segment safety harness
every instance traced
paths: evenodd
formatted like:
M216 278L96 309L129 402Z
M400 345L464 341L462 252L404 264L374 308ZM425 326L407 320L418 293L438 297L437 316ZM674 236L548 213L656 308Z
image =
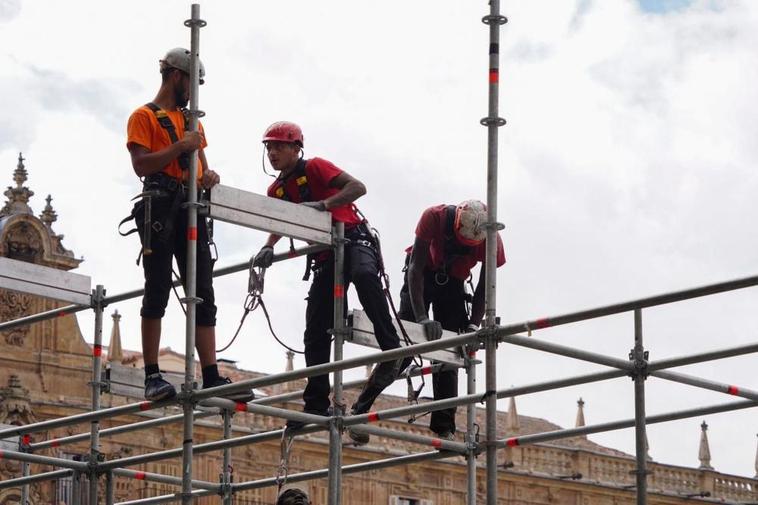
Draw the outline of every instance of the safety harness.
M152 232L159 233L159 240L168 241L172 234L176 215L180 208L186 192L186 186L175 178L159 172L145 177L143 181L143 191L131 200L141 199L135 204L130 214L121 221L118 226L118 231L121 236L126 236L138 231L137 227L123 233L120 228L123 224L136 218L140 210L144 208L143 227L143 246L137 259L138 265L141 257L152 254ZM167 133L172 144L177 143L179 140L175 126L166 112L150 101L144 106L152 111L158 123ZM152 199L172 197L171 205L168 213L162 221L153 221L152 214ZM190 162L189 153L183 153L176 159L184 174L188 172ZM185 132L188 128L188 116L184 113L184 124ZM209 230L213 228L211 223Z

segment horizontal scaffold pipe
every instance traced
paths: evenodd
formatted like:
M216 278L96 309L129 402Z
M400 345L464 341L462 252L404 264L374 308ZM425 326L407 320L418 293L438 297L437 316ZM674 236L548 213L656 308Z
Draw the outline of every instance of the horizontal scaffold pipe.
M573 437L634 427L635 419L618 421L587 426L509 438L496 441L499 448L526 445ZM758 401L745 400L738 402L678 411L646 417L644 421L646 425L659 423L742 409L758 406Z
M343 475L397 466L412 464L425 461L444 459L461 455L451 451L432 451L423 453L407 455L355 464L343 466L342 471ZM268 478L255 481L245 482L232 485L233 492L236 493L242 491L278 485L277 478ZM289 475L287 479L287 483L292 483L321 478L328 476L328 469L312 471Z
M183 482L182 477L176 477L155 473L116 468L112 470L113 475L147 481L162 483L171 485L182 486ZM220 484L211 482L196 480L191 480L193 488L209 490L219 492L221 488Z
M73 474L74 470L70 469L64 469L33 475L0 481L0 489L19 487L29 484L51 480L55 480L68 477Z
M193 445L193 454L197 454L246 445L275 440L281 440L283 429L279 429L266 432L253 434L235 438ZM115 468L119 468L182 456L182 448L162 451L112 460L98 464L98 470L103 471ZM325 428L315 425L308 425L297 431L297 435L303 435L320 431Z
M26 425L17 426L0 430L0 439L43 431L56 428L73 425L85 422L93 421L141 411L151 410L175 404L179 401L176 398L171 400L147 401L102 409L97 411L87 412L50 420L43 421Z
M758 343L754 343L740 346L712 351L708 351L696 354L672 358L668 358L656 361L650 362L647 367L648 372L703 362L732 357L758 352Z
M268 386L279 383L310 377L323 375L333 372L381 362L395 360L437 350L455 348L479 341L481 332L472 332L455 336L374 353L363 356L312 366L296 370L244 380L231 384L200 390L194 393L193 397L197 400L213 397L220 397L247 389Z
M758 275L744 278L652 296L631 301L550 317L545 317L518 323L510 324L498 327L496 331L498 336L512 335L524 331L529 331L547 328L590 319L627 312L639 309L677 302L715 294L746 288L758 285Z
M329 424L329 417L321 416L298 411L284 409L251 403L237 402L219 398L211 398L202 401L201 405L211 406L233 411L242 412L248 412L273 417L277 417L306 423L310 424L325 425Z
M182 494L180 493L169 495L163 495L155 497L132 500L121 502L116 502L116 505L155 505L174 502L182 499ZM208 496L218 495L218 492L207 490L194 490L189 494L194 498L198 498Z
M184 414L177 414L115 427L104 429L99 432L99 437L113 436L119 434L153 427L180 421L184 418ZM63 437L30 444L29 449L33 452L43 449L49 448L53 448L90 439L90 433L79 434ZM211 417L219 414L218 409L204 411L194 411L194 418L197 419Z
M467 444L434 437L425 436L407 432L366 425L353 426L353 428L356 432L369 434L392 439L399 440L432 447L436 449L446 450L456 452L460 454L465 454L469 451Z
M92 305L68 305L59 308L0 323L0 331L6 331L16 327L23 326L57 317L61 317L85 310L90 309ZM314 245L274 255L273 262L278 262L328 249L328 246L318 245ZM144 294L144 288L142 288L111 296L104 298L102 305L105 306L141 296ZM214 270L213 277L217 277L246 270L250 267L250 261L232 265ZM174 281L173 284L176 287L181 285L181 281Z
M688 375L676 372L666 371L654 371L650 375L666 380L689 385L704 389L741 397L756 401L758 401L758 392L739 386L722 383Z
M0 460L5 459L9 460L40 464L41 465L48 465L71 469L85 472L89 470L88 464L83 462L46 456L32 454L16 451L0 450Z

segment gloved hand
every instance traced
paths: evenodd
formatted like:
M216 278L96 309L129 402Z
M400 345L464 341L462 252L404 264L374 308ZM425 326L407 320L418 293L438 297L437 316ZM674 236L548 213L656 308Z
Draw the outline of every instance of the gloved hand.
M423 326L424 330L426 336L429 341L441 339L442 335L442 328L441 323L431 320L427 317L421 319L417 322Z
M272 246L267 245L262 247L255 257L252 265L256 267L267 268L273 264L274 250Z
M324 202L322 201L313 201L309 202L302 202L301 205L312 208L319 211L324 211L326 210L326 206Z
M467 328L466 329L466 333L470 333L475 332L479 330L479 326L474 324L468 324Z

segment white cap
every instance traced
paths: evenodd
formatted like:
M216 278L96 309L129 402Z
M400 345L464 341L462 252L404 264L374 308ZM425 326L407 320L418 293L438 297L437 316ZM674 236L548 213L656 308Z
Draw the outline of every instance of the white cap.
M166 68L176 68L188 74L190 73L191 54L189 50L179 47L171 49L167 52L163 59L159 60L161 72ZM202 61L198 60L200 68L199 73L199 83L202 84L204 83L205 70Z

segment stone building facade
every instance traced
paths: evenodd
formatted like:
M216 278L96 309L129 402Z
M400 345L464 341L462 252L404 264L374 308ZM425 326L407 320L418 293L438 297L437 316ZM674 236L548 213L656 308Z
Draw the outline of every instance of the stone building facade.
M83 337L74 314L0 333L0 424L20 425L90 411L92 350ZM618 505L634 503L634 457L579 437L552 443L510 448L499 453L499 503L506 505ZM459 458L395 467L344 476L344 503L352 505L453 505L465 504L467 484L465 460ZM65 270L75 269L80 261L62 245L62 237L51 228L57 217L48 195L43 212L36 217L28 204L33 192L24 186L27 173L20 155L12 186L5 192L7 200L0 213L0 255ZM650 462L650 504L719 503L758 503L758 480L718 473L711 467L706 432L703 425L699 469ZM181 447L181 422L147 430L101 438L101 454L107 460ZM276 476L280 460L279 441L233 448L231 457L235 483ZM328 438L325 432L297 438L289 466L290 474L327 467ZM409 443L373 437L370 445L360 448L345 444L343 460L346 465L429 450ZM0 290L0 322L59 307L57 301ZM518 414L513 398L507 412L500 412L498 432L503 438L560 429L548 421ZM121 348L120 315L114 312L107 358L108 367L141 375L141 354ZM176 487L132 479L116 478L116 501L179 492ZM30 505L69 503L70 479L31 485ZM281 420L239 412L233 417L234 437L281 428ZM194 479L217 482L222 468L220 451L198 455L194 461ZM239 505L274 504L276 489L271 487L239 493L233 501ZM219 418L209 418L196 424L195 444L222 439ZM181 412L174 407L102 421L103 428ZM180 476L180 457L137 466L136 470ZM66 458L81 458L90 452L87 442L47 449L41 453ZM326 478L298 484L309 492L315 505L326 504ZM106 391L101 399L103 408L140 401L138 390L132 395ZM34 442L87 432L88 424L34 434ZM379 424L393 429L429 434L422 420L412 425L403 418ZM183 370L184 356L163 348L161 363L166 370ZM0 480L21 475L21 463L0 458ZM222 371L236 380L259 376L224 362ZM0 489L0 505L19 504L20 489ZM407 404L404 398L383 395L375 408L384 409ZM263 389L265 395L303 388L303 381ZM477 481L480 504L484 502L486 490L482 456ZM576 425L584 425L583 403L579 402ZM220 503L219 497L199 499L200 504ZM460 409L458 426L465 426L464 409ZM32 474L51 470L33 464ZM479 425L484 426L484 411L477 411ZM299 408L296 401L286 407Z

